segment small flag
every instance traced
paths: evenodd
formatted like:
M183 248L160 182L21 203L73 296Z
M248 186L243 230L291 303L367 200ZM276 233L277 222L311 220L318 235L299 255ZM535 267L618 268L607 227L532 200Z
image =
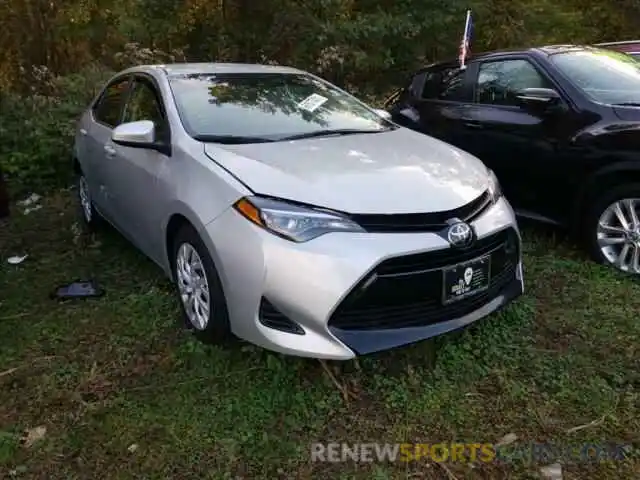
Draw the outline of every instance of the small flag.
M464 35L460 45L459 60L461 69L465 69L466 67L465 63L467 58L471 52L470 47L473 34L473 22L472 17L471 10L467 11L464 33Z

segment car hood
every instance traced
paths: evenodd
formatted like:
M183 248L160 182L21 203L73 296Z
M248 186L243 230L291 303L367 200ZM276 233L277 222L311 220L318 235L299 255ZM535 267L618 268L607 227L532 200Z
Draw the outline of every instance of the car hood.
M470 202L482 194L490 186L487 170L480 160L461 150L428 136L403 128L372 134L359 134L267 143L235 145L205 144L205 153L256 193L351 213L414 213L452 210Z

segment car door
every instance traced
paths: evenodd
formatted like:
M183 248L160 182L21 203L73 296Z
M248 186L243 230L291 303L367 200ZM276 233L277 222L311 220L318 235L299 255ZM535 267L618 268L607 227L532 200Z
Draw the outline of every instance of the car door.
M112 143L114 153L111 159L109 176L117 203L117 212L123 232L146 254L156 260L162 258L163 253L162 221L166 199L161 195L159 178L166 169L170 159L167 154L151 148L139 148ZM130 94L124 110L123 123L146 120L153 121L155 128L155 143L159 145L171 145L170 131L162 96L153 78L145 75L137 75L133 80Z
M465 149L478 157L490 168L494 170L502 185L504 193L516 208L545 215L551 197L550 192L561 192L563 179L553 175L563 150L563 140L566 136L567 126L566 120L570 110L564 99L550 109L535 109L524 106L517 98L518 91L525 88L557 88L546 73L527 57L509 57L475 62L468 68L474 79L473 104L466 109L462 124L465 129Z
M462 69L456 64L448 64L431 68L423 73L424 77L421 90L413 103L413 107L417 113L419 130L424 133L466 150L466 141L465 130L460 119L466 118L468 109L472 99L472 86L466 69Z
M82 145L82 165L93 199L103 216L113 223L117 223L114 200L108 180L113 152L113 146L111 140L112 131L121 121L125 101L129 91L131 77L127 75L115 79L108 84L90 111L88 120L82 122L79 133L80 137L79 141Z

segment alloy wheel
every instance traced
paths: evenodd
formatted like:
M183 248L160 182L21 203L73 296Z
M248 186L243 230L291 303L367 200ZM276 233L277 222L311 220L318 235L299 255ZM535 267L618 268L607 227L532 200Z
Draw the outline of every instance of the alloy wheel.
M184 309L189 320L193 327L199 330L204 330L207 326L209 319L209 314L211 307L211 300L208 283L202 260L194 247L188 243L183 243L178 249L176 257L176 278L181 299Z
M602 254L607 261L621 271L640 275L640 198L626 198L617 201L608 206L600 216L597 231L597 240Z

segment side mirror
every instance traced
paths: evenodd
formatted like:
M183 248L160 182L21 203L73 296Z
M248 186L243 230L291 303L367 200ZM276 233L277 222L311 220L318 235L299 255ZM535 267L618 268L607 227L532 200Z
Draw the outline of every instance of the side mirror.
M557 91L553 89L541 88L527 88L519 91L516 96L518 100L523 106L537 108L550 106L558 103L561 97Z
M112 133L112 141L117 144L134 148L149 148L154 145L155 139L155 126L152 121L142 120L143 121L128 122L117 126Z
M383 109L375 109L374 111L380 116L386 120L391 120L392 117L390 113L387 111Z
M113 130L111 139L116 144L132 148L150 149L155 150L168 156L171 156L171 146L164 143L161 143L156 140L156 135L154 122L147 120L124 123L118 126Z

